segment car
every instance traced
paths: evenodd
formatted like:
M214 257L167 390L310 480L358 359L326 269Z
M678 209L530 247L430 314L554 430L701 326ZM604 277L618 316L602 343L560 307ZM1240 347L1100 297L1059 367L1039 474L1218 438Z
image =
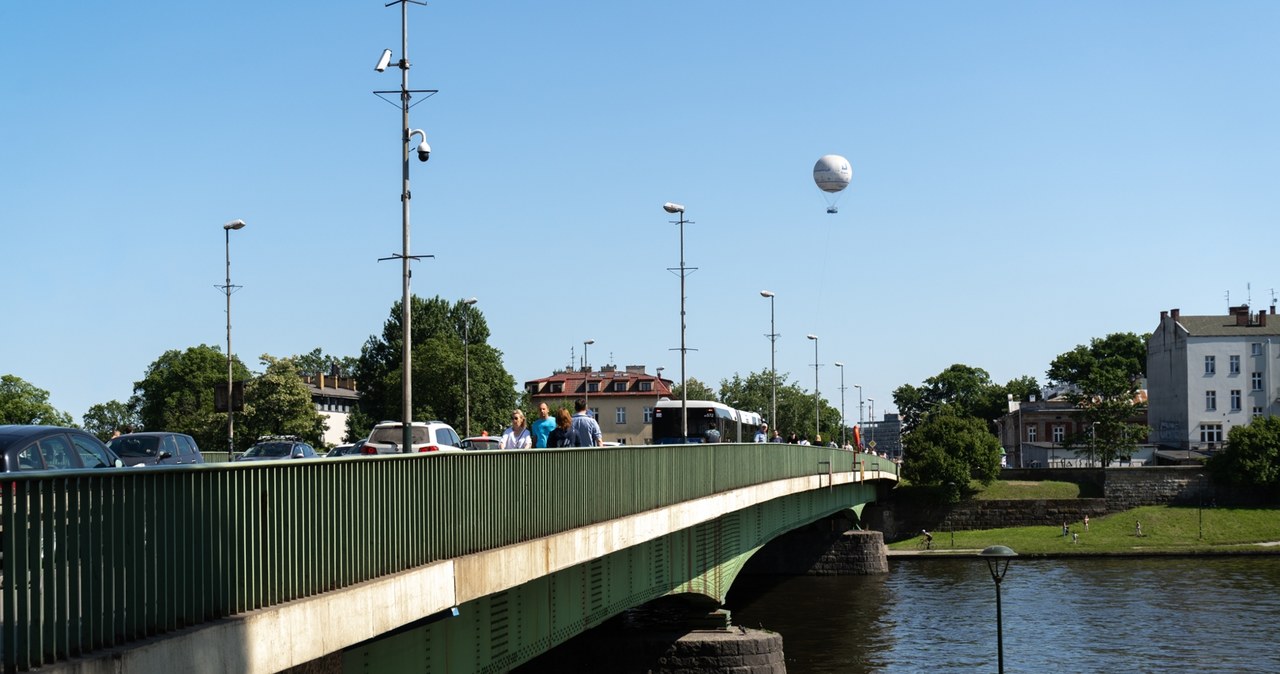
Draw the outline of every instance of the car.
M109 448L124 461L126 466L196 464L205 462L194 438L187 434L168 432L137 432L117 436L106 443Z
M354 443L350 444L345 444L335 447L325 454L325 457L350 457L363 455L362 451L367 439L361 439Z
M236 459L236 461L261 461L312 458L319 457L313 447L297 438L286 436L268 436L261 439L247 451Z
M430 452L462 452L460 438L454 429L446 423L439 421L412 422L411 453ZM365 455L402 453L401 446L403 442L403 423L395 421L383 421L374 426L362 451Z
M501 438L492 436L474 436L462 440L460 446L463 450L496 450L501 448Z
M0 425L0 460L3 464L0 468L4 472L43 470L72 470L92 468L123 467L124 463L116 454L96 437L80 429L37 425Z

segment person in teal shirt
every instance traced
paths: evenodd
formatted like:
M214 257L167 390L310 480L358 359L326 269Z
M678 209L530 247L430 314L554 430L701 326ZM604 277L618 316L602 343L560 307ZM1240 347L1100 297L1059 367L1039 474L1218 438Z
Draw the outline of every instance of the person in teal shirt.
M547 404L545 402L538 405L539 418L532 423L531 428L534 438L534 448L546 448L549 435L556 428L556 420L550 416Z

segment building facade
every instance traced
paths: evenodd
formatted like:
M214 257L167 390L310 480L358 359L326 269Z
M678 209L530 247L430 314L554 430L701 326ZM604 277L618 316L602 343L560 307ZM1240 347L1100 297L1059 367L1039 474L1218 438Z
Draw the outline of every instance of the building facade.
M863 423L859 431L861 440L866 450L893 459L901 459L902 454L901 441L901 421L898 413L883 413L881 421L871 420Z
M1161 447L1184 450L1212 450L1222 446L1231 428L1249 423L1253 418L1280 414L1280 381L1276 371L1280 356L1280 320L1275 315L1275 306L1252 315L1247 304L1228 308L1228 316L1183 316L1178 309L1161 312L1159 325L1150 337L1147 356L1150 438Z
M301 375L307 386L316 409L325 420L326 428L323 437L324 443L330 447L344 444L348 417L359 400L359 395L354 378L339 376L335 374L319 374L315 375Z
M533 408L545 401L553 411L563 406L573 411L573 401L578 398L587 398L589 408L600 425L604 441L625 444L652 444L653 411L658 400L671 397L671 381L645 372L644 365L627 365L622 371L613 365L604 365L597 371L588 366L575 370L558 371L548 377L524 382Z

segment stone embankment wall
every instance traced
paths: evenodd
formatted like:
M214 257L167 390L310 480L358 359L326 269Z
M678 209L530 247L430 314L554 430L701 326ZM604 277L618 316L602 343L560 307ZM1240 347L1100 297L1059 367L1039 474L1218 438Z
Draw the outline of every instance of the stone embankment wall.
M1007 469L1001 472L1001 479L1033 481L1047 480L1064 481L1100 488L1103 498L990 501L977 500L965 501L950 507L902 503L889 498L871 505L865 510L863 526L882 531L889 541L913 536L923 528L934 532L1042 525L1060 525L1064 522L1078 522L1086 515L1093 518L1146 505L1187 505L1217 500L1213 486L1204 470L1196 466L1163 466L1158 467L1091 469L1078 468L1056 469Z
M828 531L822 526L811 526L779 536L755 554L741 572L745 575L869 575L889 572L883 532L863 530Z

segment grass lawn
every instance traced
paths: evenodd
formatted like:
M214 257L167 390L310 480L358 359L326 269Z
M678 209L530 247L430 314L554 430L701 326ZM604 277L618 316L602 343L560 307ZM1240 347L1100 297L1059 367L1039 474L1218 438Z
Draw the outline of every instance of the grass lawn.
M984 489L978 481L971 482L971 489L978 491L973 497L978 500L1066 499L1081 498L1081 487L1078 483L1053 481L1025 481L997 480Z
M954 549L979 549L998 544L1008 546L1020 554L1100 554L1134 552L1182 552L1215 551L1258 543L1280 541L1280 508L1212 508L1148 506L1091 520L1088 532L1080 521L1068 523L1071 531L1079 535L1078 542L1063 536L1061 525L1022 527L954 532ZM952 549L952 532L934 531L934 551L945 552ZM915 550L919 536L887 545L891 550ZM1136 536L1136 522L1141 522L1143 537Z

